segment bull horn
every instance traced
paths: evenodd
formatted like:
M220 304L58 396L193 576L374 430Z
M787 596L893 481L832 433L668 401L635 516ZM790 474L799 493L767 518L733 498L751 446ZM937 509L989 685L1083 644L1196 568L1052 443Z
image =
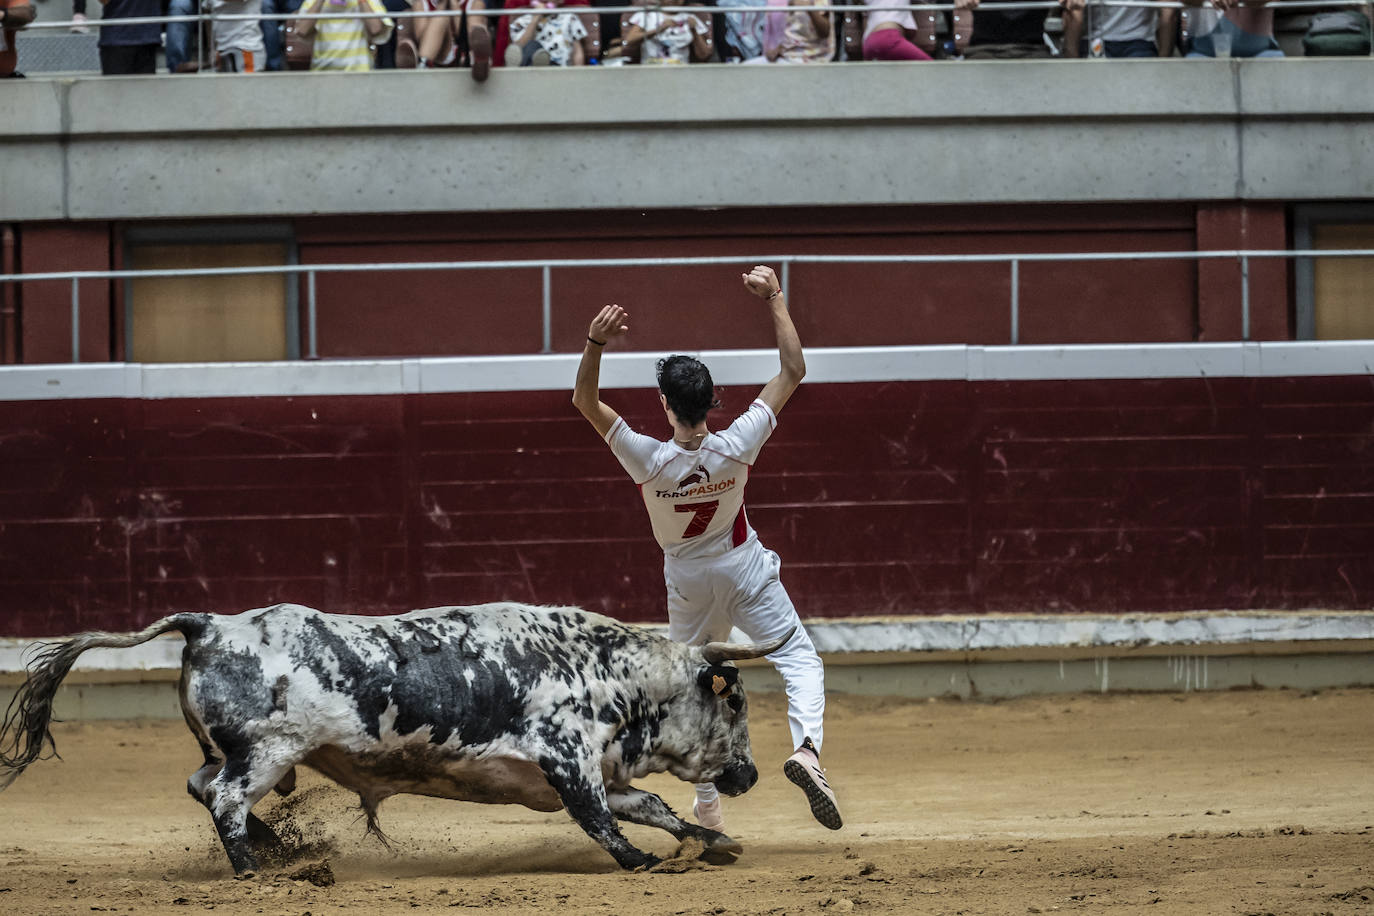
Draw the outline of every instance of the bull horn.
M768 642L747 644L712 642L705 644L701 649L703 658L708 664L717 665L726 661L759 658L775 652L790 640L796 631L795 626L784 635Z

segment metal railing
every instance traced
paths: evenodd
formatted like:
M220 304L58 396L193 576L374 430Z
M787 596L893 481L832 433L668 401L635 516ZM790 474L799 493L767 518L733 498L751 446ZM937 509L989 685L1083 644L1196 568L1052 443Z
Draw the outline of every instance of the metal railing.
M212 10L190 15L34 22L22 31L64 30L78 27L92 29L147 24L356 19L377 18L375 12L217 14ZM725 6L709 4L679 5L645 2L616 6L561 6L558 13L617 14L639 12L735 14L745 12L778 12L783 10L760 3ZM847 10L934 12L954 11L965 8L952 2L912 3L865 3L852 2L821 5L790 5L785 11L843 12ZM1172 0L1085 0L1086 9L1110 7L1182 10L1193 9L1213 9L1209 3L1193 4ZM1370 0L1275 0L1268 5L1275 11L1285 11L1337 7L1362 8L1371 6ZM1057 0L1012 0L979 7L984 12L1042 9L1057 10L1065 5ZM495 18L550 13L548 8L519 5L469 12L473 15ZM383 13L384 17L393 19L454 18L464 15L462 10L407 10Z
M552 353L553 271L600 268L683 267L779 264L780 278L794 305L797 299L790 284L791 265L926 264L1006 264L1009 272L1009 343L1019 345L1021 265L1027 263L1186 260L1198 261L1235 261L1240 275L1242 341L1251 339L1250 262L1277 259L1374 258L1374 249L1340 249L1256 250L1232 249L1228 250L932 255L775 255L585 259L549 259L333 264L290 264L234 267L50 272L0 274L0 283L70 282L72 362L80 362L80 285L82 280L118 280L276 275L305 277L306 299L304 359L318 359L318 303L316 277L320 274L386 272L499 270L508 271L540 271L542 282L542 353Z
M952 2L912 3L835 3L823 5L793 4L784 9L760 3L720 6L709 4L678 5L645 2L615 6L560 6L557 11L561 13L619 14L646 11L669 13L726 13L796 11L842 12L848 9L867 11L956 11L965 7ZM308 20L376 18L377 13L365 12L218 14L211 11L193 15L140 17L75 21L33 22L24 31L58 30L76 27L97 28L146 24ZM1209 3L1191 4L1175 0L1085 0L1085 8L1105 7L1169 9L1213 9ZM1372 0L1274 0L1268 6L1276 11L1342 7L1358 8L1370 6ZM1043 9L1056 11L1065 5L1058 0L1009 0L978 8L983 12ZM550 13L550 8L516 5L468 12L473 15L495 18ZM384 17L395 19L428 18L458 18L463 10L407 10L383 13Z

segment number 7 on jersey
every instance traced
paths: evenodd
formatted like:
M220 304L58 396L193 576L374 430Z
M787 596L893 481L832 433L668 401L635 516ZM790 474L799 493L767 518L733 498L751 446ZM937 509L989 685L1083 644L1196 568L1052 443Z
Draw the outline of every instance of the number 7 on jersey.
M717 511L719 504L718 499L706 502L679 504L674 505L674 511L678 513L692 513L693 515L682 535L684 539L696 537L704 533Z

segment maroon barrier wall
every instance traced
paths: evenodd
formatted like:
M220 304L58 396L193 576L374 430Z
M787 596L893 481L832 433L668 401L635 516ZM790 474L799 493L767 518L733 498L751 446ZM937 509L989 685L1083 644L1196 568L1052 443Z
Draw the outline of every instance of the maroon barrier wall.
M1374 601L1374 397L1367 377L807 384L790 403L750 482L749 514L765 542L783 555L785 581L804 616L1006 611L1133 612L1233 608L1359 608ZM503 598L584 605L629 620L664 620L661 562L634 487L563 392L214 399L0 402L0 406L0 634L36 637L93 628L129 629L176 610L234 611L285 600L361 614ZM663 418L651 391L606 393L642 430L658 431ZM727 391L727 412L743 409L754 388Z

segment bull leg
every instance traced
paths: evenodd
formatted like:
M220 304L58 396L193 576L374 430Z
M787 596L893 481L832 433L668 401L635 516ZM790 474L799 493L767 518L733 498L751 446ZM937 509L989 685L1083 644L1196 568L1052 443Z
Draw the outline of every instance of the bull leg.
M725 834L684 821L657 795L629 786L608 791L607 798L610 808L618 818L633 823L660 828L668 832L680 841L690 837L700 840L705 847L700 858L712 864L732 864L743 850L740 844Z
M540 762L541 770L562 801L569 814L587 834L610 854L622 868L630 870L654 866L663 860L659 857L643 851L630 844L620 831L615 817L608 804L606 792L598 768L588 761L543 757Z
M187 790L190 795L208 808L207 790L210 783L219 772L223 765L222 761L217 760L207 752L205 764L188 778Z
M279 861L285 858L286 849L279 836L269 826L250 811L246 818L246 828L249 841L256 855L270 860ZM214 814L214 809L211 803L210 784L224 766L222 762L215 759L207 752L205 765L188 779L187 788L189 794ZM288 776L294 783L294 770ZM281 791L280 783L276 788Z
M231 865L238 876L256 872L261 868L259 855L269 858L282 848L280 840L272 830L251 812L251 808L288 774L294 763L290 761L277 762L255 760L252 756L243 757L229 756L223 766L206 787L203 800L209 810Z

